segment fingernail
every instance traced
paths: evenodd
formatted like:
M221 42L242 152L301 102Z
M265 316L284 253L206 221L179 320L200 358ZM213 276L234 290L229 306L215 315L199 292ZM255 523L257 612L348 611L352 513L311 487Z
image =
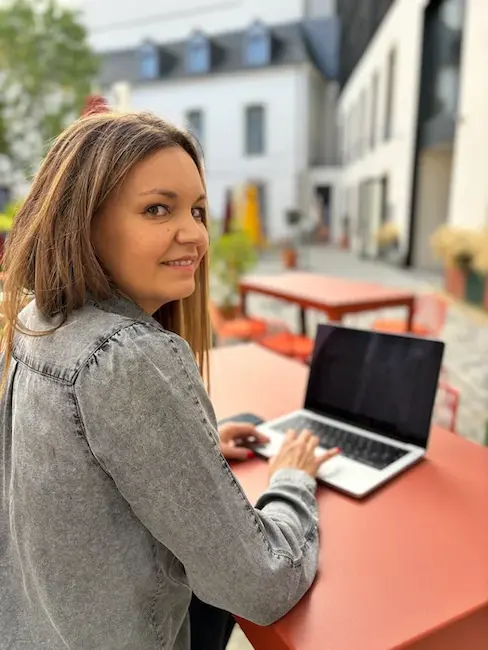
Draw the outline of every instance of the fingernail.
M256 454L252 451L248 451L247 456L248 459L252 459L256 457Z

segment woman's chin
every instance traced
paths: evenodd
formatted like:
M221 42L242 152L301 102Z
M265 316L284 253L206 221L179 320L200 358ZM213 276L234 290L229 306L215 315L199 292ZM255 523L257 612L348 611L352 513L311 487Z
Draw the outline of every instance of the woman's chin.
M194 293L195 289L195 281L193 277L185 281L179 283L173 287L171 287L171 291L168 291L168 287L165 287L164 296L164 302L171 302L185 299L189 297Z

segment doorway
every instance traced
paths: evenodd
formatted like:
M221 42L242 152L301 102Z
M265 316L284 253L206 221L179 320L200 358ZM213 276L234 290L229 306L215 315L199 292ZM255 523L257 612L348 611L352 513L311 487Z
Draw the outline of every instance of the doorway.
M331 215L332 188L328 185L323 186L318 186L315 188L315 192L318 204L318 221L317 236L322 241L329 241L330 237Z

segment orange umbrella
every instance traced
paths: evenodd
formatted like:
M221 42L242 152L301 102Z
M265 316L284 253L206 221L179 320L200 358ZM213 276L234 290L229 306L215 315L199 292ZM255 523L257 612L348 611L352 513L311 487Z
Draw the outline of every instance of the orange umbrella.
M224 214L223 227L222 234L226 234L231 231L233 215L233 207L232 192L229 188L226 193L225 213Z

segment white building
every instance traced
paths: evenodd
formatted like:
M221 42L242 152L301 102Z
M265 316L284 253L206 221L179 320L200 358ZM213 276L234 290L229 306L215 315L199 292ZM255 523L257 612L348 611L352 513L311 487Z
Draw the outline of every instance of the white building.
M380 225L389 219L395 223L399 232L400 256L405 264L430 269L438 267L430 248L430 234L444 222L470 227L485 226L488 216L488 186L483 177L488 161L488 87L481 81L488 54L488 3L475 0L365 0L370 10L381 3L384 9L383 16L357 60L352 61L338 103L338 123L342 133L341 148L342 169L339 200L333 216L337 231L342 229L345 215L349 218L352 248L365 256L377 256L376 234Z
M286 211L300 208L311 226L314 191L323 196L327 204L323 211L329 215L333 196L331 188L336 179L335 106L338 86L335 80L337 70L338 32L334 12L334 0L213 0L179 0L177 4L150 0L121 0L116 4L110 0L79 0L94 48L102 55L101 89L112 100L114 84L124 82L130 85L130 106L136 110L149 110L193 131L203 146L211 210L216 217L223 215L226 190L251 182L258 185L266 234L274 241L287 235Z

